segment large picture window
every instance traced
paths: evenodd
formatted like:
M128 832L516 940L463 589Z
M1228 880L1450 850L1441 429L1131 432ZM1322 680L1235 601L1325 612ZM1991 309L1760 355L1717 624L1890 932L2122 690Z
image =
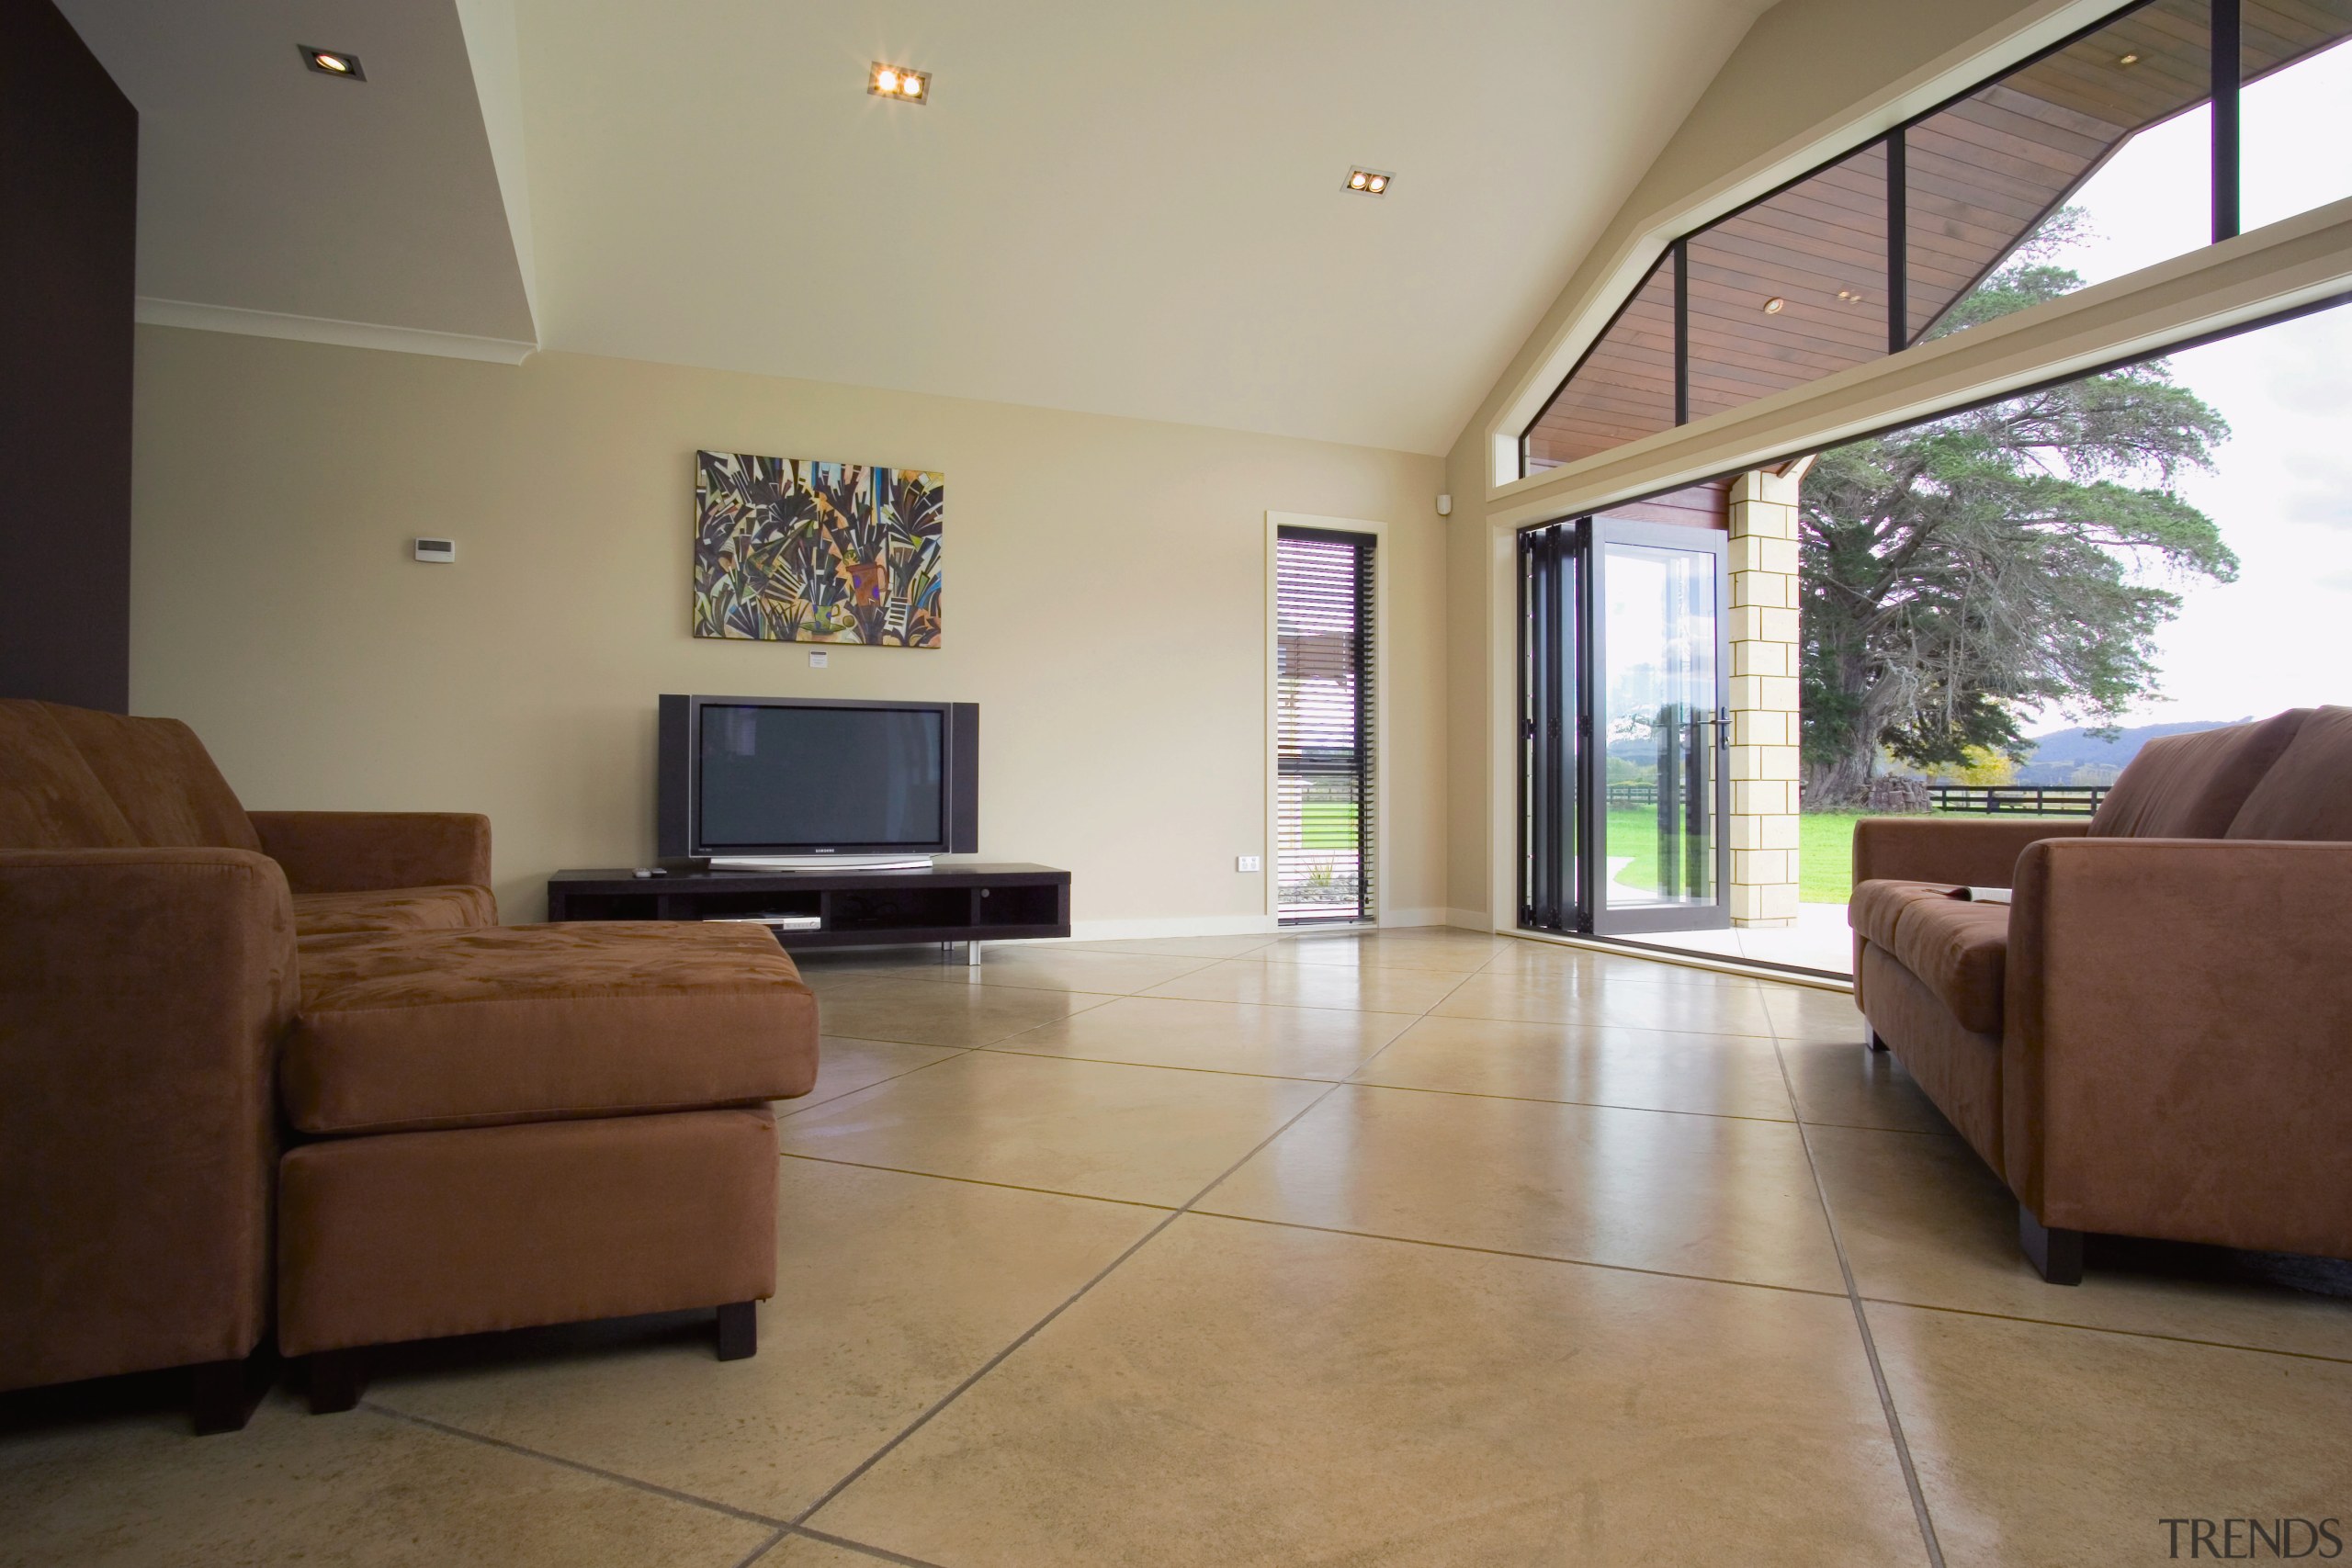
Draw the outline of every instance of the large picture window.
M2165 241L2132 246L2135 266L2237 235L2245 220L2249 110L2259 156L2298 156L2263 94L2270 79L2352 37L2352 0L2143 0L1851 152L1671 243L1634 293L1520 435L1521 475L1541 472L1849 368L1965 324L1953 310L2134 138L2164 126L2165 137L2194 139L2194 156L2172 159L2134 217ZM2293 215L2266 198L2251 208L2262 222Z

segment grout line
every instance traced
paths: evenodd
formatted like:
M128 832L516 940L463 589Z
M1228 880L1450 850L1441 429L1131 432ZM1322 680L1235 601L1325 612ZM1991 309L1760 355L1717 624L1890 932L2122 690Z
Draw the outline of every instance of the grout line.
M1796 1124L1825 1224L1828 1231L1871 1378L1882 1407L1930 1568L1946 1568L1930 1511L1884 1370L1846 1247L1815 1158L1806 1124L1800 1121ZM1774 1049L1793 1114L1797 1109L1793 1081L1776 1036Z
M751 1568L772 1551L780 1543L788 1539L791 1532L786 1528L779 1527L745 1556L738 1560L732 1568Z
M933 1404L793 1517L796 1529L864 1476L984 1378L1046 1328L1125 1263L1196 1206L1226 1180L1345 1085L1334 1081L1281 1123L1185 1202L1150 1228L1075 1291Z
M782 1149L781 1157L937 1179L1032 1193L1144 1208L1167 1213L1177 1212L1177 1205L1000 1181Z
M775 1112L779 1123L791 1117L846 1100L852 1096L943 1064L977 1048L962 1047L922 1047L942 1050L947 1054L822 1100L804 1100L770 1104L790 1103L793 1109ZM860 1037L832 1036L839 1040L857 1040L865 1043L910 1044L918 1043L866 1041ZM821 1044L820 1054L820 1073L822 1069Z
M899 1553L887 1549L802 1525L796 1525L790 1529L790 1534L809 1539L844 1550L851 1551L906 1568L940 1568L931 1561Z
M2352 1365L2352 1357L2208 1339L2188 1336L2035 1317L2027 1315L1885 1297L1866 1296L1861 1299L1871 1303L1913 1310L1963 1315L2028 1325L2144 1339L2261 1355L2279 1356L2338 1365Z
M359 1409L477 1444L539 1461L679 1503L773 1529L781 1533L791 1528L786 1521L571 1459L398 1409L371 1398L359 1403ZM775 1544L773 1540L760 1550L763 1553Z
M1448 1242L1342 1227L1241 1214L1215 1209L1194 1209L1197 1215L1267 1226L1376 1240L1387 1243L1522 1259L1575 1268L1586 1268L1743 1289L1760 1289L1834 1300L1844 1300L1844 1291L1804 1287L1684 1272L1470 1244Z
M1785 1126L1795 1124L1798 1119L1731 1112L1711 1112L1685 1109L1620 1104L1615 1102L1555 1099L1528 1095L1514 1095L1361 1079L1352 1076L1345 1081L1356 1087L1522 1103L1646 1112L1659 1114L1747 1122Z

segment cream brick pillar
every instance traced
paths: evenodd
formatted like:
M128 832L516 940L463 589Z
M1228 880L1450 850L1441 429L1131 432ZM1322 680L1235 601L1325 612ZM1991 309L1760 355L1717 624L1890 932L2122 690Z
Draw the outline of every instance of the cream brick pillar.
M1729 566L1731 585L1730 913L1735 927L1773 928L1795 925L1799 900L1799 729L1798 491L1805 464L1742 475L1730 490Z

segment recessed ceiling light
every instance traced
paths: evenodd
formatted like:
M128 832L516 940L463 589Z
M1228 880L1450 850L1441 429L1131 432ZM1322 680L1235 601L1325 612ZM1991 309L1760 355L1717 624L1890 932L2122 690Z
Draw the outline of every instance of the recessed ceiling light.
M929 73L902 66L874 62L869 73L869 95L898 100L917 103L927 101Z
M359 58L350 53L305 46L297 46L308 69L320 73L348 80L362 81L366 80Z
M1359 168L1351 170L1344 188L1356 193L1375 196L1384 195L1394 179L1394 175L1385 172Z
M1770 314L1779 314L1785 309L1786 301L1782 297L1772 297L1765 301L1762 307L1764 312Z
M2119 60L2118 64L2124 67L2130 67L2139 62L2141 56L2135 52L2123 54Z

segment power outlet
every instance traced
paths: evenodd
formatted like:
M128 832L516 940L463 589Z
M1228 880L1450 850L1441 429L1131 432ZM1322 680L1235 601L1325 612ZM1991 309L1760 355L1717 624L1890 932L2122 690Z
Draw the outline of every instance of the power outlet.
M1237 857L1237 872L1241 873L1260 873L1262 869L1261 857L1257 855L1241 855Z

